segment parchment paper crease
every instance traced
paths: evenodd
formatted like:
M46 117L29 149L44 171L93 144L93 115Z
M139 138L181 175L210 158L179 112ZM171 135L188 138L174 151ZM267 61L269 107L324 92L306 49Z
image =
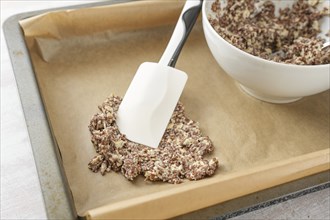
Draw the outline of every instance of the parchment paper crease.
M199 121L203 132L211 137L216 148L214 154L221 161L221 167L215 176L209 179L195 182L189 182L177 185L144 182L142 178L130 183L121 174L113 173L103 176L91 172L87 167L87 163L95 154L87 127L91 116L98 111L97 107L111 93L123 96L139 65L145 61L158 61L167 44L182 6L182 2L174 1L143 1L92 8L52 12L21 21L40 90L53 132L61 152L65 170L74 199L77 211L80 216L86 215L87 211L108 204L125 204L126 200L150 195L154 193L179 192L211 182L220 182L234 177L247 175L253 170L259 170L280 162L326 150L329 146L329 91L286 105L276 105L259 101L244 94L216 63L209 51L203 35L202 25L198 22L191 34L178 61L177 67L190 75L181 99L186 108L187 115L194 120ZM259 190L258 185L252 187L247 183L247 189ZM228 189L228 194L223 197L229 199L231 191L239 189ZM280 175L272 168L273 176ZM290 169L290 163L282 169Z

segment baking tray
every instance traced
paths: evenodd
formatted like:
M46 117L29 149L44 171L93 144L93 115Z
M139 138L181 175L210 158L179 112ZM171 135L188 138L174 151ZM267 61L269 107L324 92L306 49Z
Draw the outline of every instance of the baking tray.
M21 98L23 108L27 123L42 188L48 216L51 218L65 218L77 216L73 203L70 188L65 177L61 161L61 155L55 139L51 132L52 128L47 121L47 113L44 108L29 57L28 52L24 44L24 39L20 28L18 24L19 20L43 13L50 10L45 10L17 15L8 19L4 26L5 33ZM326 149L286 160L267 166L257 168L257 173L267 175L273 169L280 169L282 174L275 177L269 176L269 178L256 188L247 191L235 192L225 198L212 198L212 194L204 190L210 187L217 192L218 187L217 182L212 180L201 182L199 189L190 186L186 187L186 191L190 192L206 194L204 202L196 204L192 206L187 205L183 210L169 211L156 216L162 218L166 218L203 208L218 203L258 191L307 176L321 172L329 169L329 153ZM252 178L259 178L255 171L248 173L235 173L229 178L238 177L237 182ZM311 177L310 184L314 185L321 182L328 181L328 172L316 177ZM64 9L83 8L108 4L116 4L120 2L116 1L62 8ZM267 194L272 194L271 197L264 196L264 201L282 194L277 186L272 193L267 189ZM245 202L241 207L235 206L239 208L250 205L259 201L254 200L255 195L250 195L249 202ZM133 209L125 209L134 215L134 208L139 208L144 211L145 201L141 207L133 203ZM168 198L178 198L181 192L171 194ZM183 196L178 199L181 202L185 203L188 199ZM289 171L286 169L288 164L297 168ZM292 190L298 190L297 184L291 183ZM159 205L166 206L165 202L160 201ZM234 211L229 209L224 209L225 212ZM167 207L171 208L171 204Z

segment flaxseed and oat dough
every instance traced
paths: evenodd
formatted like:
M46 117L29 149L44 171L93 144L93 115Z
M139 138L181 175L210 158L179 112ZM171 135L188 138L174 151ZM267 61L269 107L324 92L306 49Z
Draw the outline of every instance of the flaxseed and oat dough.
M299 0L295 2L292 8L286 8L279 11L279 16L275 16L275 6L271 1L249 0L228 0L226 5L222 8L219 0L216 0L212 5L212 11L216 13L216 18L209 17L209 20L214 29L227 41L242 50L256 56L277 62L304 65L317 65L330 63L330 51L329 47L325 50L321 50L324 40L316 36L320 33L320 19L324 16L329 16L329 8L324 8L318 11L317 6L320 0Z
M134 180L137 176L142 175L149 181L161 181L175 184L182 183L184 179L197 180L213 175L218 167L219 163L217 158L205 159L204 156L215 149L209 137L202 135L198 123L187 118L184 113L184 107L180 102L176 107L165 133L158 148L154 149L146 146L129 141L124 135L120 133L116 124L116 113L120 104L122 99L117 96L112 95L98 108L101 112L94 115L91 120L89 127L92 142L96 151L97 155L91 159L88 165L89 169L95 172L99 172L103 175L111 171L120 172L129 180Z

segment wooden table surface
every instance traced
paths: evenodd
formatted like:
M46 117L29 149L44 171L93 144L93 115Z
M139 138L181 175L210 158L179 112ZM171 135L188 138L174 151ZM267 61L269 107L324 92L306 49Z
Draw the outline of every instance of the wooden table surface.
M34 160L28 134L19 97L15 80L11 64L2 30L1 31L1 214L0 219L45 219L47 218ZM330 219L329 206L330 208L330 190L328 188L323 190L305 195L301 197L290 200L245 214L234 218L235 219ZM73 1L11 1L1 0L1 27L6 19L12 15L23 12L32 11L41 9L52 8L85 3L96 2L87 0Z

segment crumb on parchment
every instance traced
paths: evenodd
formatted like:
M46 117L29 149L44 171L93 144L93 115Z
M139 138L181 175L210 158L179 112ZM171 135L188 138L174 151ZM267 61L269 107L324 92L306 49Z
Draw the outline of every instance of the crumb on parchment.
M209 137L203 136L198 123L187 118L184 113L184 107L182 103L178 103L172 116L169 124L158 148L154 149L146 146L129 141L124 135L120 133L116 124L116 113L120 104L122 99L118 96L110 95L99 108L100 112L94 115L90 122L89 128L91 135L91 139L97 155L92 158L87 167L94 172L99 172L103 175L111 171L120 172L129 180L134 180L137 176L142 175L149 181L161 181L175 184L182 183L184 179L197 180L213 175L219 166L218 158L206 159L203 157L213 151L214 147Z

